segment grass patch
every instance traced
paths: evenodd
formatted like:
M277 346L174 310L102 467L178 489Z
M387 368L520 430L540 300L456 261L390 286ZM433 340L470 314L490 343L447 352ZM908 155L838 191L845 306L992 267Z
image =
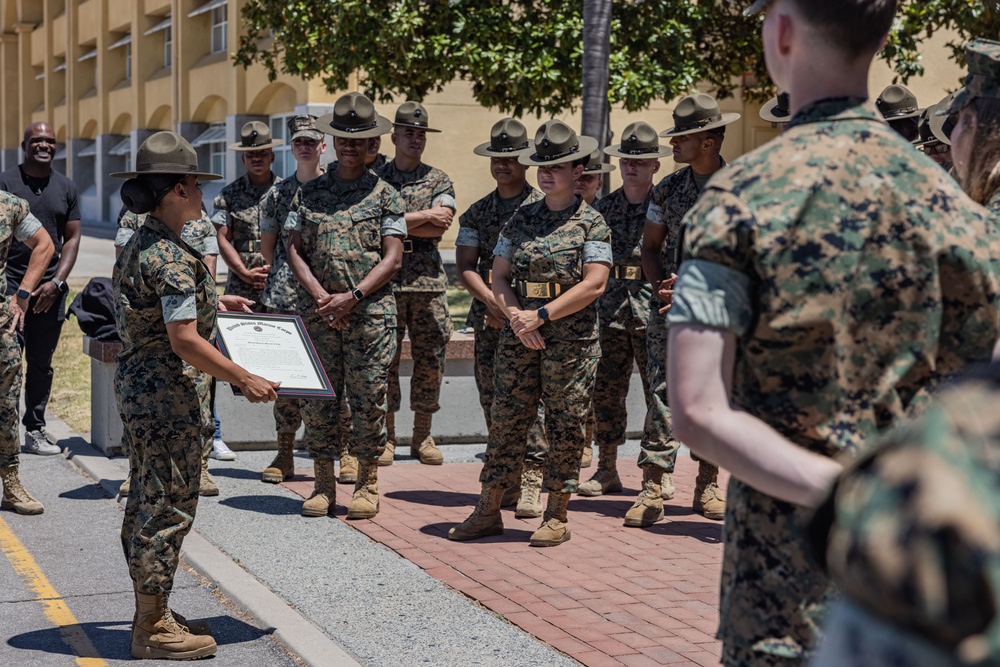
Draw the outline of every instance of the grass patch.
M70 317L64 324L53 359L53 385L48 408L53 414L57 415L78 433L89 433L91 429L91 370L90 358L83 353L82 346L83 334L75 317ZM84 285L72 283L67 298L67 307Z

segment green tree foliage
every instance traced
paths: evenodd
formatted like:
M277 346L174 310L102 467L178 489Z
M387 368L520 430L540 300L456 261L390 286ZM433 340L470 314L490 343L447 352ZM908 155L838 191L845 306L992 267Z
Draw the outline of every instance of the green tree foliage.
M273 79L279 72L307 78L319 77L330 91L347 89L351 75L357 73L361 90L383 103L402 98L419 100L457 78L471 82L476 102L512 114L552 115L576 108L581 98L583 42L582 0L247 0L243 10L243 31L235 61L244 66L262 62ZM608 98L630 111L642 110L655 100L669 100L690 92L698 82L708 82L720 96L728 96L741 85L746 96L762 100L775 94L764 65L758 19L745 19L741 13L750 0L613 0ZM900 0L899 15L882 57L895 68L903 82L923 71L919 54L926 40L941 29L955 32L954 57L961 60L964 43L977 36L1000 38L1000 3L995 0Z

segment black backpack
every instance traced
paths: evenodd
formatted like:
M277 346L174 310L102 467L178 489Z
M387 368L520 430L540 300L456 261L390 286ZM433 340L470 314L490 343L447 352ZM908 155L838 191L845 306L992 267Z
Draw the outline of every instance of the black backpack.
M108 341L120 340L118 335L116 323L112 282L110 278L97 277L91 279L85 287L75 298L69 308L69 313L76 316L80 327L84 334L97 340Z

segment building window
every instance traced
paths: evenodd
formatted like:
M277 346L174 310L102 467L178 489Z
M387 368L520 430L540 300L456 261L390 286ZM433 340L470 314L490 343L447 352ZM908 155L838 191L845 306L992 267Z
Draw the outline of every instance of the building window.
M172 66L172 27L168 26L163 30L164 38L164 67L168 68Z
M226 142L213 142L208 144L209 148L210 162L210 173L225 175L226 149Z
M212 27L211 34L211 52L214 53L224 52L227 48L227 5L222 6L211 9L211 23Z
M132 77L132 47L131 43L125 44L125 79L129 81Z
M279 139L285 142L283 145L274 148L275 159L271 170L278 176L282 178L286 178L295 173L296 165L287 134L287 123L289 119L293 114L273 116L270 119L270 126L272 139Z

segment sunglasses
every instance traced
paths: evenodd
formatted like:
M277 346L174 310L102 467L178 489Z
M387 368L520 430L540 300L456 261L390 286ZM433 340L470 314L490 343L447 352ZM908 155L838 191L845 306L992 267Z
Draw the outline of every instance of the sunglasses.
M951 147L949 145L942 143L938 143L934 144L930 144L919 147L926 155L937 154L944 154L950 151Z

